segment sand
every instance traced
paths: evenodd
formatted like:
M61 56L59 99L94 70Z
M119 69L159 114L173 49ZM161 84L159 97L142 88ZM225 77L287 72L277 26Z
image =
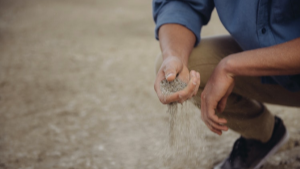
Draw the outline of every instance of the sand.
M161 169L165 166L160 161L160 153L165 147L164 141L168 141L169 121L166 106L160 103L153 88L155 78L154 69L155 58L160 51L158 42L154 39L154 25L151 12L151 1L133 0L84 0L0 0L0 169ZM298 168L291 165L298 164L297 156L300 138L300 110L296 108L268 105L272 113L282 117L291 135L289 142L267 162L264 169ZM230 130L220 137L210 132L200 120L204 141L199 141L199 146L204 147L197 156L200 164L194 169L211 169L214 164L222 160L229 154L234 141L239 136ZM202 37L228 34L222 26L215 11L210 24L202 29ZM200 111L189 105L196 111ZM284 163L291 159L290 163Z
M168 108L167 113L169 116L169 132L168 145L167 143L163 152L162 151L162 156L164 167L172 169L180 169L184 168L187 169L192 168L196 168L200 165L201 161L199 161L199 154L202 153L204 148L203 144L199 144L199 142L205 142L201 128L200 115L199 111L195 111L189 103L193 103L192 98L182 104L176 103L176 102L168 104ZM170 82L163 80L160 87L162 92L166 96L176 92L184 89L188 85L177 78L174 81Z

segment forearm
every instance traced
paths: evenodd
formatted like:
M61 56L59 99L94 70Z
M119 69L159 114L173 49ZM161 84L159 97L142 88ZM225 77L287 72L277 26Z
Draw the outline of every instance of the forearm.
M228 73L233 76L257 76L280 75L285 75L300 74L300 38L281 44L265 48L247 51L231 55L223 59L220 64L225 70Z
M166 24L162 26L161 27L159 31L159 40L162 53L164 59L170 56L174 56L179 58L186 66L188 62L188 58L194 46L196 39L194 34L190 30L183 26L178 24Z

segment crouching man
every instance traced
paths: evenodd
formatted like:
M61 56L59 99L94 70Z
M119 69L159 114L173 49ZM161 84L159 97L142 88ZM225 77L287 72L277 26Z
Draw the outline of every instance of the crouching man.
M173 102L182 102L194 96L201 110L201 118L210 130L219 135L230 128L242 136L236 141L230 154L224 161L215 167L215 169L238 169L259 168L268 157L276 152L281 145L287 141L288 133L281 119L272 115L262 103L269 103L281 105L300 107L300 1L266 0L237 1L231 0L227 1L221 0L153 0L153 14L156 25L156 37L159 41L162 53L157 59L155 89L161 102L165 104ZM217 10L220 20L231 35L200 39L201 27L209 22L213 8ZM184 89L167 97L162 96L159 85L164 78L171 82L177 76L189 85Z

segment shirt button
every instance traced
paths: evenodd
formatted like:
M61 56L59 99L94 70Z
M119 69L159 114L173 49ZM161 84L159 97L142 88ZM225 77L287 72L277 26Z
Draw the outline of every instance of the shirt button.
M262 34L265 34L266 32L266 28L263 28L262 30Z

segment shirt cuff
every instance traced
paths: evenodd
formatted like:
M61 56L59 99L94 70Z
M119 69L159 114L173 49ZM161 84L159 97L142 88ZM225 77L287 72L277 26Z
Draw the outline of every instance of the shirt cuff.
M202 21L200 16L186 3L178 1L170 1L161 8L159 13L158 13L155 22L156 20L155 36L157 40L159 40L158 36L158 32L160 27L165 24L170 24L170 23L183 25L184 26L193 32L196 38L196 41L195 46L197 46L200 41L200 32L202 25Z

